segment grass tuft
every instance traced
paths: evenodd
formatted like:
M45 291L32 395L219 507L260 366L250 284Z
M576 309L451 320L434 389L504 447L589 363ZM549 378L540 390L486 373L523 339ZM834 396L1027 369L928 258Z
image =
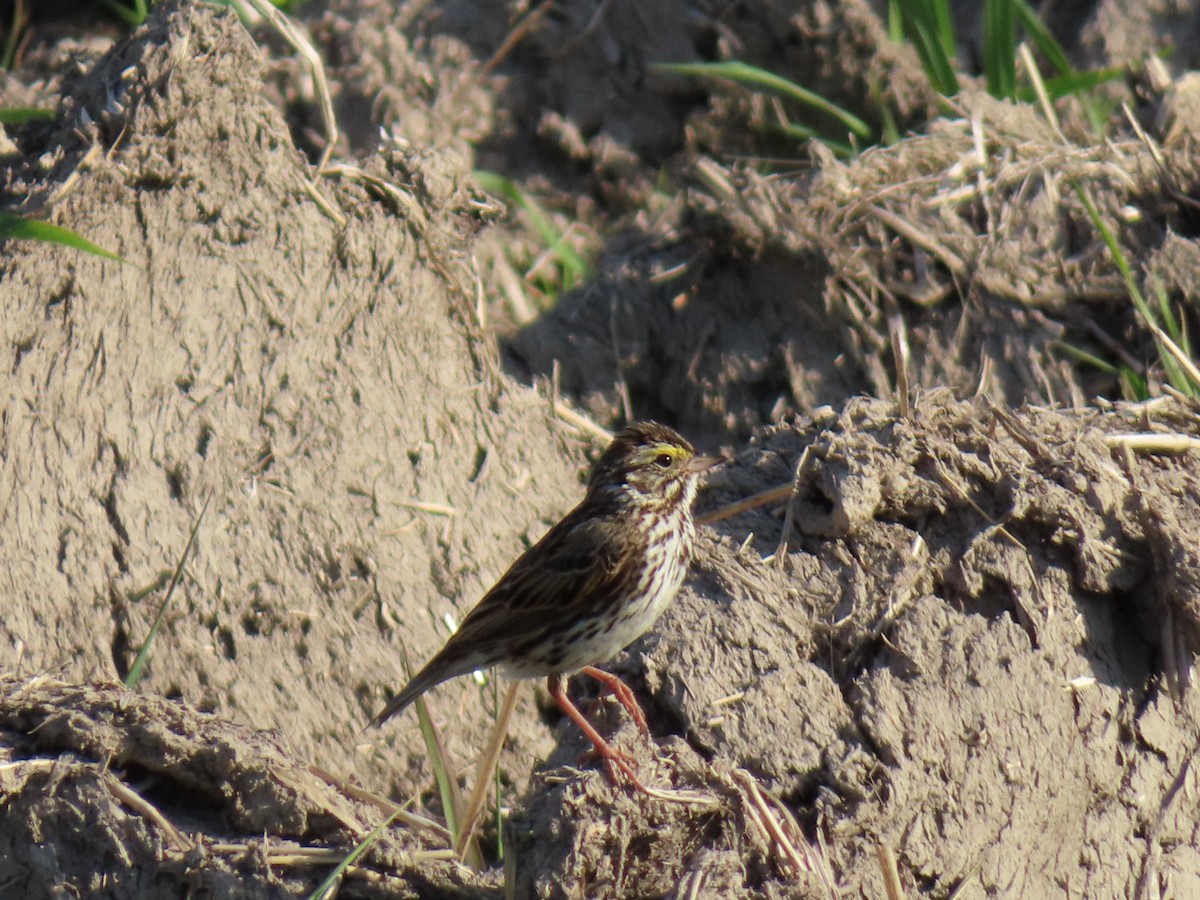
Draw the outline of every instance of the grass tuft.
M1099 211L1090 193L1085 186L1077 183L1074 188L1093 225L1100 234L1124 282L1130 298L1143 324L1155 338L1160 363L1168 383L1182 393L1190 397L1200 397L1200 370L1192 356L1190 340L1180 321L1174 314L1162 285L1155 278L1154 285L1158 303L1158 311L1152 308L1146 300L1134 274L1130 263L1111 228ZM1122 385L1140 399L1149 398L1148 382L1136 373L1122 371Z
M549 279L541 279L537 287L552 305L557 296L582 284L592 275L592 268L568 239L571 230L560 233L540 205L523 191L512 179L494 172L478 170L474 172L475 180L482 190L523 211L547 248L543 258L552 265L554 274Z
M1064 50L1026 0L984 0L983 69L988 90L993 96L1029 102L1040 98L1035 88L1017 85L1017 59L1024 47L1023 37L1045 58L1055 75L1043 82L1043 93L1053 99L1079 95L1085 112L1096 132L1100 134L1107 119L1101 100L1082 96L1099 85L1126 75L1127 66L1081 72L1073 70ZM652 67L661 72L727 80L754 89L774 92L836 119L849 129L851 141L839 141L808 126L783 121L779 126L784 133L798 140L818 139L841 157L855 156L861 143L895 143L900 137L895 115L876 86L870 88L881 122L881 133L877 138L863 119L824 97L778 75L740 61L658 64ZM957 95L961 88L956 35L949 0L889 0L887 7L887 30L891 40L912 44L932 89L947 98Z
M473 837L464 838L463 833L465 804L449 759L424 697L419 697L414 703L422 735L434 774L452 844L456 849L460 847L463 861L473 869L479 870L484 867L483 857L477 842Z

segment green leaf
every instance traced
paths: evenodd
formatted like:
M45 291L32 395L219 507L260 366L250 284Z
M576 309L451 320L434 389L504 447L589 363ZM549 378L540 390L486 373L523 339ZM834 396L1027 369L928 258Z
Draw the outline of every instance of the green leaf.
M59 244L122 263L127 263L127 260L88 241L74 231L40 220L25 218L9 212L0 212L0 239L32 240Z
M11 125L18 125L37 120L54 120L57 114L56 110L52 109L29 107L9 107L0 109L0 124Z
M745 86L773 90L787 97L835 118L859 137L866 139L871 137L871 128L860 118L819 95L775 74L739 61L727 61L710 63L671 63L653 64L652 69L673 74L726 79Z

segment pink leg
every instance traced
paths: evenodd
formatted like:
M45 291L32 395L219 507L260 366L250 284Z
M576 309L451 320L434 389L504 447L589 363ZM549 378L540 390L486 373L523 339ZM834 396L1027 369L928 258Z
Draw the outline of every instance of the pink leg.
M591 725L565 694L562 675L555 674L548 677L547 685L548 692L560 707L580 728L588 739L593 743L596 754L606 762L610 779L616 784L615 770L619 770L627 778L634 788L644 793L651 793L640 781L632 769L633 758L609 745Z
M636 700L631 689L617 676L592 666L581 668L580 672L602 683L605 687L629 713L644 736L649 736L649 731L647 721L642 710Z

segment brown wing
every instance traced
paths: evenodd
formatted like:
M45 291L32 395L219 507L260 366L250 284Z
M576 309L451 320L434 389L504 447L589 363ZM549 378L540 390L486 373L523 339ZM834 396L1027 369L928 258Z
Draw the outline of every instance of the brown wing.
M577 509L522 555L470 613L442 652L486 657L486 666L501 663L551 632L560 631L582 618L587 618L616 601L628 589L626 573L637 554L626 523L616 516L597 517L592 511L581 515Z
M372 721L377 725L403 709L421 694L444 681L477 669L504 663L538 645L549 634L553 634L617 601L629 577L635 577L636 540L618 515L598 516L594 509L576 508L519 558L467 616L447 643Z

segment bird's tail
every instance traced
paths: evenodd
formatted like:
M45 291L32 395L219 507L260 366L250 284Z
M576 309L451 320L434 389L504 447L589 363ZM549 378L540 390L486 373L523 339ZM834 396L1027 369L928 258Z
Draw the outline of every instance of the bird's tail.
M371 720L370 727L378 727L386 721L401 712L427 690L434 685L430 684L419 684L417 679L413 679L401 692L391 699L384 709Z
M448 645L408 682L395 697L390 700L383 710L372 719L368 727L377 727L401 712L425 692L447 680L481 667L472 660L459 659L460 654L446 652L455 649Z

